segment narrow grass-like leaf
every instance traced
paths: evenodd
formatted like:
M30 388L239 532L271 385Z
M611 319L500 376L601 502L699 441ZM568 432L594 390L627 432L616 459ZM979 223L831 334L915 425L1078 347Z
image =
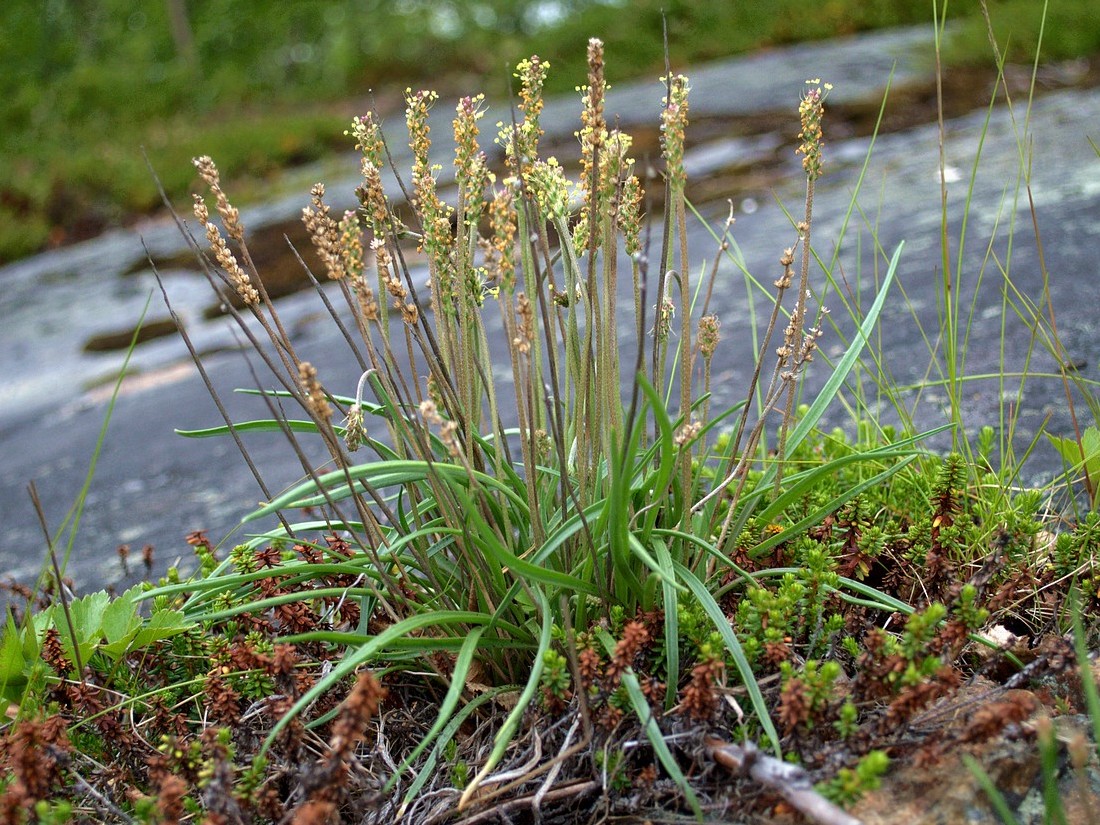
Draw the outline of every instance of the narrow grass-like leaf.
M319 432L317 425L312 421L293 419L278 421L271 419L261 419L234 423L233 429L239 432L274 432L281 433L288 429L292 432L315 433ZM185 437L192 438L218 437L230 434L229 426L223 425L207 428L186 430L177 428L174 430L175 434ZM335 425L334 430L341 436L344 428Z
M538 648L533 659L530 676L514 707L510 712L494 740L494 746L485 764L463 792L458 804L460 810L466 805L471 797L494 769L511 743L523 715L526 711L538 688L544 664L543 657L550 644L553 620L545 594L535 585L529 589L538 604L541 615L541 628Z
M407 807L418 794L426 782L434 776L439 755L446 743L450 741L470 716L484 704L495 699L502 694L509 692L514 688L506 685L492 688L488 691L475 697L468 703L458 710L438 734L438 738L403 798L402 805L398 813L399 817L403 816ZM395 773L386 787L390 788L399 775Z
M628 569L624 561L629 557L630 542L629 523L631 514L629 480L634 470L633 461L638 452L642 427L638 421L634 421L633 426L621 445L613 438L610 445L610 485L607 497L604 501L597 530L606 525L608 550L617 577L621 569L625 573ZM639 588L637 581L629 583L635 588ZM614 582L607 582L606 586L610 588ZM600 575L602 571L594 570L595 575Z
M678 591L686 591L685 587L676 582L672 557L664 540L654 537L652 541L655 553L662 568L666 573L661 580L663 600L666 668L666 684L671 685L679 685L680 664L679 653L680 644L678 625ZM666 695L666 710L673 706L675 699L675 690L667 690Z
M327 499L317 491L327 489L332 485L342 486L346 490L346 480L366 481L377 489L402 484L427 480L433 472L450 480L469 484L473 480L486 487L501 493L513 503L522 515L527 515L526 501L511 488L492 476L456 465L414 460L373 462L327 473L320 476L317 481L310 480L277 497L245 517L243 521L248 522L271 514L285 508L299 508L318 505Z
M857 362L875 327L896 274L904 244L902 241L896 248L873 304L868 311L854 338L813 402L789 433L786 440L786 453L792 454L814 427L831 404ZM777 463L771 461L765 467L755 489L765 491L774 479L779 468ZM740 534L753 511L747 502L742 508L730 534L736 536Z
M1093 731L1093 743L1098 756L1100 756L1100 693L1093 673L1086 641L1086 635L1083 625L1078 590L1071 594L1070 608L1072 617L1074 645L1082 687Z
M995 811L1005 825L1019 825L1019 821L1001 793L978 760L969 754L964 753L961 759L974 776L979 785L985 793Z
M150 291L133 331L104 413L103 421L98 432L86 474L74 501L58 529L57 534L48 551L51 554L67 528L68 532L64 554L58 566L61 576L65 573L76 539L83 511L102 451L105 443L109 425L124 381L128 373L128 366L138 344L140 334L153 297L154 292ZM40 589L48 575L49 565L45 563L36 589Z
M803 498L808 491L819 484L821 480L835 474L840 469L854 463L867 463L895 459L911 459L919 453L915 449L906 448L946 430L950 429L951 425L944 425L872 450L840 456L809 470L786 476L782 493L757 514L758 521L768 522L793 503ZM758 485L756 491L767 492Z
M311 703L345 677L349 675L392 641L419 630L443 625L458 624L484 625L490 623L490 618L484 614L467 611L429 611L407 618L390 626L367 642L354 650L349 650L347 656L295 702L289 710L273 727L261 746L259 755L265 755L281 731Z
M1048 825L1068 825L1059 790L1059 742L1052 723L1047 720L1050 727L1045 731L1040 727L1038 738L1044 813L1044 822Z
M632 532L628 537L629 546L631 551L645 567L665 585L674 589L686 592L686 588L676 582L674 573L671 569L671 557L668 553L667 548L663 548L664 554L668 560L667 566L652 555Z
M895 277L905 244L903 240L896 248L875 298L855 336L823 387L807 410L790 432L787 439L787 452L791 454L817 424L843 385L871 336L876 325ZM774 477L777 468L774 463L766 467L761 485L766 486Z
M452 670L449 688L441 703L434 723L411 753L406 757L385 786L384 791L389 791L400 777L416 760L425 749L429 747L451 719L466 687L466 678L485 628L479 627L473 629L469 635L464 638ZM417 777L421 785L427 779L430 769L425 766ZM408 803L412 797L407 794L404 801Z
M582 593L595 596L599 594L599 588L592 582L516 556L504 544L493 537L488 529L481 531L482 541L478 547L501 565L526 580L549 585L572 592ZM472 502L468 502L465 510L471 523L475 525L485 527L484 520Z
M657 724L650 706L632 669L628 668L622 673L621 682L626 689L636 716L642 724L647 737L663 767L684 795L698 821L702 822L702 811L698 799L664 740L664 735ZM597 633L608 654L614 655L615 641L606 629L598 628Z
M748 693L755 712L764 731L769 738L777 758L781 758L780 737L771 719L764 699L754 674L742 647L731 626L730 622L704 584L688 569L682 564L674 562L674 566L679 577L691 590L721 636L734 661L742 682Z
M654 421L657 425L659 434L658 445L657 467L653 474L645 480L647 497L667 495L667 488L675 470L675 454L672 422L658 393L644 375L640 374L636 378L652 410ZM645 541L655 525L659 515L664 514L674 517L665 507L651 507L647 512L643 523L642 536Z
M750 556L757 557L763 554L773 547L800 534L838 509L845 503L859 495L864 491L882 483L915 460L917 456L909 456L886 470L840 493L805 517L753 547L750 551Z

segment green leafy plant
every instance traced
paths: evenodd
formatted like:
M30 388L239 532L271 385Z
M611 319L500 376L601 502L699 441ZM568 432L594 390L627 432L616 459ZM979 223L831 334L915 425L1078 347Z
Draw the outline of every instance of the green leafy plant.
M1100 489L1100 429L1094 426L1089 426L1081 434L1080 439L1070 438L1061 438L1048 433L1047 437L1064 460L1070 472L1083 471L1086 486L1090 494L1090 502L1092 509L1096 511Z
M154 610L148 619L141 617L138 612L144 598L144 587L136 586L120 596L113 598L104 590L72 601L64 608L59 602L34 615L31 626L20 629L10 622L4 635L0 657L0 683L5 686L5 698L18 702L31 668L41 663L41 646L48 631L54 630L69 663L88 662L97 654L116 664L127 652L146 648L157 642L183 633L196 625L179 611L166 609Z
M887 772L890 762L889 757L882 751L874 750L861 758L854 769L842 768L833 779L818 786L818 790L827 798L835 802L847 805L853 804L867 793L880 788L882 776Z

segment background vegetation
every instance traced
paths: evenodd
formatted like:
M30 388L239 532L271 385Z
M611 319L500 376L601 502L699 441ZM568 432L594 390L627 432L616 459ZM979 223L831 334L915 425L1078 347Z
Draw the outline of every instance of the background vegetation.
M516 61L535 52L554 65L547 92L571 91L572 79L584 75L582 44L593 34L602 37L617 78L660 75L663 65L662 10L667 17L669 52L676 67L779 43L835 36L873 28L931 22L928 0L827 0L810 11L802 0L735 3L728 0L632 0L629 26L623 26L624 0L481 0L474 2L311 0L273 6L256 0L168 0L135 5L124 0L15 0L5 4L0 69L0 263L84 237L155 210L159 200L141 155L144 146L172 196L184 194L191 185L189 159L202 152L218 157L224 175L245 200L282 168L315 160L343 147L340 123L366 109L370 89L380 89L379 109L400 109L399 90L428 83L446 96L475 86L501 93ZM1054 0L1048 13L1047 58L1100 51L1100 30L1075 23L1088 18L1091 0ZM1016 58L1025 61L1027 44L1035 42L1043 4L1024 0L991 4L1002 41L1011 40ZM986 33L975 4L949 4L948 16L971 20L963 39L984 45ZM987 48L959 49L957 54L978 54L988 62Z

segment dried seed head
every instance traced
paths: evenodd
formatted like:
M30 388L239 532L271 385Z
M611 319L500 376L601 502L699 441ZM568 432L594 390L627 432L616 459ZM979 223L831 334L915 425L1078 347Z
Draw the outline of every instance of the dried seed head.
M357 212L348 210L339 224L340 238L339 246L342 257L343 268L352 282L362 279L365 267L363 239L361 227Z
M458 434L458 423L452 420L447 420L442 423L440 430L440 436L447 448L449 453L453 457L458 457L461 452L461 443Z
M421 415L427 424L440 426L440 436L452 457L460 454L460 445L457 433L458 425L452 420L444 419L440 413L436 401L430 397L420 403L419 408ZM429 392L433 388L429 380Z
M681 427L674 437L674 441L677 446L683 446L691 441L698 435L702 428L702 422L689 422Z
M375 254L375 261L377 270L380 278L384 281L392 275L392 256L387 247L385 241L381 238L377 237L371 241L371 247Z
M398 306L400 312L403 320L408 326L415 326L419 318L419 313L417 305L408 301Z
M550 455L553 444L549 435L545 429L537 428L534 433L536 455L540 460L544 460Z
M604 71L603 42L593 37L588 43L588 84L577 89L582 95L581 130L575 133L580 141L582 150L580 183L584 204L582 216L588 215L592 207L593 174L600 175L606 170L595 171L600 165L600 152L607 139L607 131L604 113L606 86ZM586 229L576 243L578 248L583 250L587 243L588 234ZM598 180L595 185L599 188Z
M713 314L708 314L700 319L699 324L698 337L701 355L708 361L713 357L720 339L719 328L720 324L718 316Z
M423 90L415 93L406 89L406 118L414 160L412 169L413 203L422 227L421 247L426 254L443 294L435 297L441 307L451 309L455 295L454 278L454 265L451 253L452 244L451 219L454 210L438 197L434 172L439 169L429 163L429 150L431 145L428 112L438 96L435 92Z
M211 157L204 155L193 159L192 162L204 182L211 188L220 187L220 176L216 166Z
M193 211L200 224L205 228L209 221L209 212L204 200L199 194L193 194Z
M207 155L193 159L193 163L202 179L208 186L215 197L217 209L221 217L227 234L240 245L244 240L244 230L240 222L239 211L229 203L225 194L220 185L220 176L214 161Z
M409 145L413 153L412 181L415 205L420 213L426 235L428 231L427 224L442 207L436 195L434 169L429 160L431 141L428 114L438 96L434 91L422 90L414 93L411 89L406 89L406 122L409 134Z
M520 292L517 297L517 314L519 318L518 334L513 340L513 344L519 353L526 354L530 352L532 342L534 341L535 329L534 311L530 301L524 292Z
M407 288L402 280L396 275L387 271L387 276L384 281L387 291L395 300L395 304L402 302L406 299L408 292Z
M317 377L317 371L309 362L301 361L298 366L300 386L304 394L306 406L316 420L330 420L333 414L331 406L320 382Z
M620 197L620 203L618 215L619 227L623 233L625 250L628 255L633 256L641 253L641 231L642 221L641 206L644 196L643 189L637 176L632 174L623 181Z
M428 398L435 404L437 409L443 403L440 391L436 381L433 375L428 375L426 382L426 386Z
M259 303L260 295L252 285L249 276L243 270L216 225L209 220L209 212L201 196L194 195L193 211L196 217L204 228L208 242L218 264L225 272L234 290L246 305L256 307Z
M604 44L599 38L591 38L588 42L587 56L588 66L588 78L589 90L587 112L591 117L589 124L595 128L590 139L596 139L599 135L599 131L604 125L603 116L606 85L604 73Z
M489 219L492 233L487 258L487 264L490 275L506 293L510 293L515 287L515 270L514 253L517 218L512 187L507 186L495 193L489 207Z
M208 209L202 197L194 195L193 211L196 217L204 228L211 249L218 263L226 273L234 289L245 304L253 307L259 304L259 292L252 286L249 276L243 270L216 225L210 222ZM201 177L215 196L217 208L228 233L238 244L243 244L243 228L240 223L238 211L229 204L221 188L218 170L210 157L202 156L192 160Z
M784 290L791 286L793 277L794 249L788 246L784 251L779 260L780 263L783 268L783 273L773 284L777 289Z
M378 321L380 308L372 288L361 278L353 278L351 281L353 292L355 293L360 312L365 320L370 321Z
M657 314L654 329L654 334L657 339L661 341L667 340L671 332L672 324L675 314L675 304L671 297L665 295L655 308Z
M341 237L340 228L331 216L329 207L324 202L325 188L322 183L316 183L311 190L311 206L303 209L302 214L303 223L310 235L313 244L326 269L328 276L331 280L341 280L345 275L344 257L340 241Z
M388 201L384 191L379 167L365 157L361 163L361 170L363 182L356 190L357 195L367 217L370 222L370 229L375 237L382 237L389 220L389 212Z
M365 430L362 410L359 404L357 403L351 406L348 413L345 431L345 443L349 451L353 452L357 451L366 439L367 435Z

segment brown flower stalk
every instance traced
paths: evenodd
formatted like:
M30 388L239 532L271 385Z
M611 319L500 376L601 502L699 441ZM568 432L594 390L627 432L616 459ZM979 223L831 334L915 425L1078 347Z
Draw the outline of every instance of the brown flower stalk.
M253 286L249 277L241 267L217 226L210 221L207 207L201 196L194 195L193 213L205 231L208 242L219 266L225 271L228 278L241 300L247 305L254 307L258 306L260 298L259 294Z
M331 216L329 206L324 202L325 188L323 183L316 183L311 190L311 206L302 209L302 220L311 238L312 243L323 263L329 278L333 280L341 280L345 275L344 251L345 246L342 240L340 227Z
M777 451L778 468L775 477L775 489L779 490L786 447L786 440L792 414L796 388L795 381L803 366L811 360L821 330L813 328L803 337L809 290L810 241L815 182L823 172L822 150L824 145L821 124L824 112L824 100L832 86L817 79L806 81L812 87L807 91L799 105L799 112L802 128L798 136L801 142L796 152L803 155L803 166L807 180L804 220L798 226L802 250L800 281L794 310L786 332L784 346L791 355L798 354L794 364L782 374L786 387L786 397Z

